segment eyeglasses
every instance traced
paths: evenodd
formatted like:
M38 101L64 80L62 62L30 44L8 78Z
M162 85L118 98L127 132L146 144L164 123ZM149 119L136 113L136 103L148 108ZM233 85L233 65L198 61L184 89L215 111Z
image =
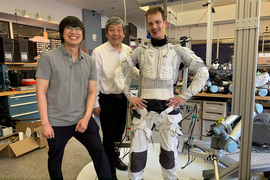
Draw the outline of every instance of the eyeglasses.
M82 28L77 26L78 27L73 27L69 25L67 26L63 29L67 29L70 30L70 31L74 29L76 31L83 31L83 29Z

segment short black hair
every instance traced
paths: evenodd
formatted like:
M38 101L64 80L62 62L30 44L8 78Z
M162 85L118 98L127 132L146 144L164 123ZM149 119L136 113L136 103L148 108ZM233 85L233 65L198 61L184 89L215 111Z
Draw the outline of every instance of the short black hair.
M63 33L65 27L69 25L73 27L80 27L83 31L82 30L83 35L83 39L85 39L85 28L82 22L77 17L73 16L68 16L66 17L60 22L59 27L59 31L62 43L64 43L64 38L62 37Z

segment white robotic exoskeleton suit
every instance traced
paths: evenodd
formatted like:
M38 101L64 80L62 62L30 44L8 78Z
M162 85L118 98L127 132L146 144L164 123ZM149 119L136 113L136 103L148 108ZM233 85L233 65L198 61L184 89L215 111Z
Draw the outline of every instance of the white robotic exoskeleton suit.
M194 54L190 49L169 43L159 47L155 47L150 44L136 48L122 63L120 67L117 68L114 74L115 82L120 90L129 98L134 96L129 89L125 75L138 63L140 72L139 77L139 89L138 96L147 101L147 108L136 111L134 110L131 130L132 136L130 151L130 161L128 171L129 175L129 179L136 180L143 179L143 169L145 168L149 141L154 126L158 126L161 137L160 145L161 147L159 159L161 166L163 178L167 180L174 180L178 178L176 173L178 152L177 150L178 136L182 134L178 125L182 118L179 110L175 110L166 106L168 99L174 96L173 91L173 85L177 80L179 72L179 68L181 63L195 73L194 79L189 87L180 96L186 100L200 91L203 87L209 76L208 71L201 59Z

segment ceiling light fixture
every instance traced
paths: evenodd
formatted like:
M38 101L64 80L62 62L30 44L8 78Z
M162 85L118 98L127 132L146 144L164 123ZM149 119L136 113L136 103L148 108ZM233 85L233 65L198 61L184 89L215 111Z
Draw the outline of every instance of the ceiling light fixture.
M16 8L15 11L16 16L19 12L22 17L33 18L38 20L42 20L44 19L50 22L55 23L54 17L51 15L44 15L42 16L40 12L36 13L37 12L30 12L26 9L20 9Z
M27 10L26 8L23 12L23 17L29 17L29 15Z
M37 14L37 18L35 19L39 20L42 20L41 13L39 11Z
M49 14L48 19L50 22L54 22L54 19L52 15L50 15Z
M147 11L149 8L149 6L144 6L142 7L138 7L141 9L145 11Z

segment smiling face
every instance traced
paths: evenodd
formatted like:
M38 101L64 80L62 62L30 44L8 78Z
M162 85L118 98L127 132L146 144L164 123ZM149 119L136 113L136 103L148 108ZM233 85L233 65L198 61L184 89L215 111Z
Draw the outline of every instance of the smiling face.
M83 38L83 34L81 30L79 30L74 27L72 28L64 28L64 30L62 36L64 40L65 45L67 46L74 47L78 47L81 42Z
M165 20L164 22L162 16L160 12L158 12L154 14L148 14L147 17L147 26L148 30L153 38L158 40L163 39L164 39L164 31L167 26L167 21Z
M114 25L113 24L109 25L108 30L106 36L108 39L108 40L113 47L119 46L117 47L121 46L122 41L125 36L123 30L123 26L121 22L120 24Z

